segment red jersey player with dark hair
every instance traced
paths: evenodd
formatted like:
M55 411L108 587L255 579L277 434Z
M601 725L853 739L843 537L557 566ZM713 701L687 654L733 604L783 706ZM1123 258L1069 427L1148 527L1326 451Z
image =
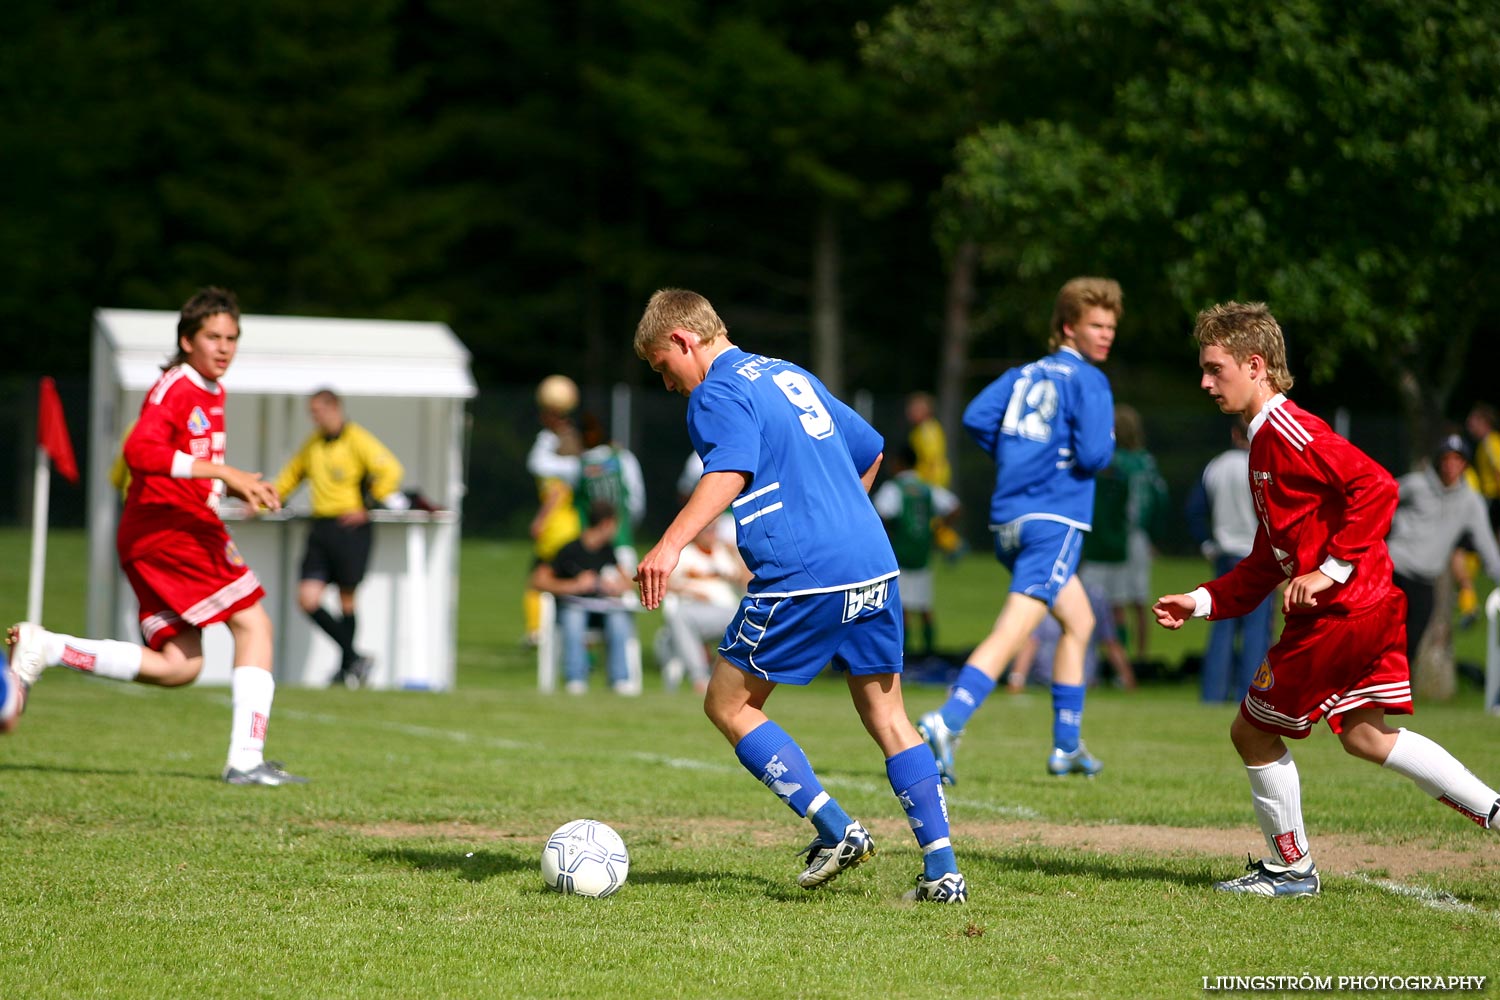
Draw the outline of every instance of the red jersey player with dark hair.
M113 679L166 686L186 685L196 679L203 665L201 630L212 623L226 622L234 638L235 666L232 675L232 728L224 780L233 784L276 785L306 781L265 760L263 752L274 687L272 675L272 622L260 602L264 593L218 516L219 501L226 491L258 508L280 509L276 489L260 476L225 464L225 391L220 381L236 354L240 334L238 302L231 291L209 287L195 294L182 308L177 327L177 351L147 395L122 451L132 477L117 535L119 561L137 596L143 646L114 640L86 639L47 631L37 623L18 623L7 633L13 670L28 691L46 667L59 665Z
M1282 332L1265 304L1228 302L1200 312L1195 328L1203 386L1221 410L1244 418L1251 438L1249 474L1258 524L1252 553L1227 573L1187 594L1164 595L1154 604L1158 623L1179 629L1189 617L1228 618L1246 614L1284 581L1285 628L1257 673L1231 727L1231 739L1247 768L1255 812L1270 852L1266 858L1248 863L1246 876L1215 884L1218 890L1274 896L1310 895L1321 888L1302 820L1299 776L1284 738L1303 739L1324 718L1349 753L1406 776L1431 795L1486 829L1500 828L1500 796L1436 743L1408 729L1391 729L1384 716L1413 713L1405 646L1405 600L1392 583L1392 568L1384 540L1399 498L1396 483L1382 467L1284 394L1292 387Z

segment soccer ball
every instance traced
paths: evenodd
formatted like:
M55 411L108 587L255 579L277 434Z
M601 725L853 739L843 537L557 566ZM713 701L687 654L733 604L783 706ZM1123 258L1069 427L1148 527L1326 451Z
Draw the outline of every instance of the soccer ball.
M555 374L546 377L538 385L536 392L536 400L538 407L546 411L561 414L569 413L576 408L579 402L579 391L575 382L565 375Z
M550 835L543 852L541 862L542 876L547 887L561 893L604 898L616 891L625 883L629 867L628 851L621 837L607 824L591 819L578 819L565 824Z

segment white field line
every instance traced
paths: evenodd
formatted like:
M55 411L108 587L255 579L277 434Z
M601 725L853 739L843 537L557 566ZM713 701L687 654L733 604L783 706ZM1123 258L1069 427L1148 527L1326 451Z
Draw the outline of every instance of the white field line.
M1373 878L1366 874L1357 872L1347 875L1352 879L1381 889L1393 895L1416 900L1426 906L1435 910L1478 915L1500 920L1500 913L1477 907L1463 902L1453 895L1424 887L1402 884L1389 879Z
M362 720L358 723L422 739L437 739L504 750L548 752L545 745L472 734L466 731L393 722ZM670 756L646 752L629 752L624 754L610 753L611 757L624 757L646 763L676 769L706 771L721 774L735 774L744 771L740 766L721 762ZM995 803L977 799L957 798L949 794L947 798L951 808L976 811L1018 819L1041 820L1041 814L1023 805ZM891 792L888 785L852 778L836 777L822 781L827 788L873 795ZM332 714L307 712L293 709L275 710L276 717L323 724L348 725L350 720ZM218 697L227 706L231 699Z

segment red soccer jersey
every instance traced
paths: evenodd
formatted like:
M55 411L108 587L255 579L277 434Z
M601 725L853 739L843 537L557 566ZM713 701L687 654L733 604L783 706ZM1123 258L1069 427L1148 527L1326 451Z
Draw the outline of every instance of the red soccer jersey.
M1223 577L1204 585L1212 599L1211 618L1239 617L1251 610L1280 583L1323 567L1330 558L1353 564L1347 579L1318 594L1315 607L1292 607L1286 617L1358 613L1388 598L1393 589L1392 567L1384 540L1399 499L1397 484L1385 469L1328 427L1325 422L1279 394L1267 403L1251 424L1250 483L1259 524L1251 554Z
M139 419L124 444L124 457L131 473L131 482L120 524L121 536L139 536L166 524L179 523L184 516L219 526L218 506L225 489L222 479L173 478L173 467L191 467L188 457L223 464L225 457L224 390L221 384L209 382L188 365L179 365L164 371L144 400Z

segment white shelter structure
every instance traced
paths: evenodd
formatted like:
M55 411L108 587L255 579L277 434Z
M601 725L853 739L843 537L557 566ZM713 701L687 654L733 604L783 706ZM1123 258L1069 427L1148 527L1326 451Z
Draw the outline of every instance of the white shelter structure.
M343 398L347 417L378 436L405 465L404 489L421 492L439 511L371 511L375 544L369 572L358 593L358 648L375 660L369 684L381 688L450 689L454 682L458 547L465 482L466 401L476 394L469 353L446 324L432 323L242 314L240 348L227 376L227 463L272 478L313 431L306 399L319 388L331 388ZM120 499L108 477L125 432L137 417L142 400L176 347L177 312L101 309L94 313L91 367L90 457L87 476L89 548L88 634L140 641L135 597L118 566L115 545ZM339 648L306 618L296 603L301 560L309 524L307 487L301 487L281 514L252 517L230 501L223 514L238 547L266 590L265 605L275 624L274 674L279 683L324 686L339 666ZM205 666L198 683L229 683L233 646L226 626L214 626L204 632ZM336 610L337 590L329 587L324 600Z

